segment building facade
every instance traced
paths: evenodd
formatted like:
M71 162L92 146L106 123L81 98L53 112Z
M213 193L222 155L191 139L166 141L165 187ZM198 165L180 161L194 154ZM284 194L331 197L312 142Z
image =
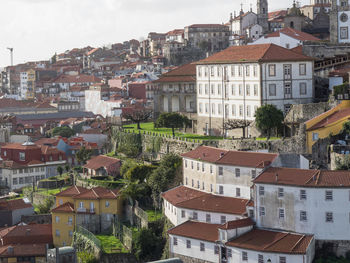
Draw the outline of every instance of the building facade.
M349 18L350 14L350 2L347 0L332 0L331 6L330 17L330 38L331 42L336 43L349 43L350 41L349 30L350 22Z

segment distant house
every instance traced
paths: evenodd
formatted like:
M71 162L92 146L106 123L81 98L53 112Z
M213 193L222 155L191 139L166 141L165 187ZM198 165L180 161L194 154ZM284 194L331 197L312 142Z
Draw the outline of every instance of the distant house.
M88 177L105 176L114 176L118 175L120 170L121 164L121 160L114 158L102 155L100 155L89 160L85 166L84 164L84 176Z
M21 216L26 216L35 214L34 213L34 208L28 199L19 199L15 200L1 200L0 203L0 227L8 226L12 226L17 224L21 222Z

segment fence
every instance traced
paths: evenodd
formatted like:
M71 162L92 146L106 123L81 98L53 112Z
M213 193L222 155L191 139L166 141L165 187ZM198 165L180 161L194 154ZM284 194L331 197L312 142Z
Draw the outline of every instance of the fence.
M78 234L82 235L93 242L96 247L100 250L102 248L100 240L92 233L86 229L80 226L77 226L76 231Z
M123 244L126 248L130 250L132 249L132 245L133 235L132 230L125 225L116 220L114 223L114 234Z

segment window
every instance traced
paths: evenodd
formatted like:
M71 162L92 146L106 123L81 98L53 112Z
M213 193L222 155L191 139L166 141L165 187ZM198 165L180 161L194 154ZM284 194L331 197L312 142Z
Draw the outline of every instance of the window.
M216 245L214 247L214 254L219 254L219 247L220 246Z
M17 185L18 183L18 179L17 178L13 178L13 185Z
M240 177L240 170L241 169L237 168L235 170L235 175L236 177Z
M259 186L259 195L263 196L264 194L264 187L263 186Z
M68 217L68 225L72 225L73 221L73 218L72 217Z
M188 185L188 178L186 176L185 181L185 185Z
M312 141L317 141L319 137L318 133L312 133Z
M209 111L209 104L207 103L205 103L205 113L208 113Z
M205 190L205 184L206 183L202 182L202 190Z
M298 84L301 86L299 86L300 88L300 95L306 95L307 93L307 84L303 82L303 83Z
M200 186L200 181L198 179L197 183L197 187L199 190Z
M306 64L299 64L299 75L306 75Z
M224 194L223 186L219 186L219 194Z
M178 245L178 242L177 237L173 237L173 245L176 245L174 246Z
M199 103L199 111L201 114L203 109L202 106L203 106L202 103Z
M200 243L200 251L205 251L205 244L201 242Z
M264 259L263 255L259 254L258 257L258 263L264 263Z
M109 201L106 201L105 203L105 207L109 207L110 205Z
M192 160L191 163L191 169L194 169L194 164Z
M276 96L276 84L269 84L269 96Z
M242 66L238 66L238 76L240 76L241 78L242 74Z
M211 94L214 95L215 93L215 85L213 84L211 84Z
M246 109L247 111L246 113L248 118L249 117L251 116L251 107L249 104Z
M240 197L241 195L241 193L240 188L236 188L236 197Z
M248 255L246 251L242 251L242 261L248 261Z
M250 66L248 65L245 67L246 71L246 76L250 76Z
M185 162L185 168L187 168L188 164L186 159Z
M279 217L280 219L284 219L285 215L285 210L283 208L279 208Z
M282 256L280 256L279 259L279 263L286 263L286 257Z
M327 191L326 189L325 194L325 200L328 201L333 201L333 192L329 190Z
M210 172L212 175L213 172L213 168L211 164L210 166Z
M198 76L201 77L202 73L201 75L202 69L201 67L198 67Z
M201 163L197 162L197 171L201 170L200 169L200 164Z
M232 77L235 76L235 67L233 64L231 67L231 75Z
M190 240L186 240L186 246L187 248L191 248L191 241Z
M305 211L300 211L300 221L307 221L307 212Z
M181 210L181 217L184 218L185 218L185 211L183 210Z
M268 66L269 76L276 76L276 65L273 64Z
M282 188L278 188L278 197L284 197L284 189Z
M333 213L331 212L326 212L326 222L328 223L333 222Z
M58 230L56 230L56 236L59 237L60 235L60 231Z
M246 86L246 95L249 96L250 96L250 86L248 83Z
M256 84L254 84L254 89L253 93L254 91L254 96L258 96L258 85Z
M220 104L218 104L218 113L220 116L222 109L222 105Z
M20 161L25 161L25 152L21 152L20 151L19 156Z
M232 116L236 116L236 106L234 105L232 105Z
M73 235L73 231L69 230L69 236L72 237Z
M235 85L231 85L231 95L233 95L234 97L235 93Z
M210 184L210 192L213 192L213 186L214 185Z
M223 167L219 167L219 175L221 175L222 177L223 173Z
M208 84L205 84L205 95L208 95L209 91L209 87Z
M211 215L210 214L206 214L206 223L210 223L211 221Z
M239 105L239 116L243 116L243 105Z
M24 179L25 178L21 177L19 179L19 184L24 184Z
M259 210L259 215L261 216L265 216L265 207L260 207Z
M79 208L84 208L84 203L82 202L79 203Z
M201 94L202 94L202 84L199 84L198 87L198 93Z
M239 96L242 96L243 94L243 85L241 84L239 84Z
M217 114L214 112L216 112L215 108L216 110L215 103L212 103L212 114L216 115L214 114Z
M199 219L198 218L198 213L197 212L193 212L193 214L192 218L195 220Z
M348 27L340 27L340 39L346 39L350 38L348 36Z
M227 257L232 258L232 249L227 249Z
M217 89L218 95L221 95L221 84L218 84Z
M63 200L61 199L59 199L59 205L62 205L63 204Z
M253 180L256 176L256 170L251 170L251 176Z
M257 67L255 64L253 67L253 76L256 77L257 75Z
M206 164L202 163L202 172L206 171L205 170L205 165Z

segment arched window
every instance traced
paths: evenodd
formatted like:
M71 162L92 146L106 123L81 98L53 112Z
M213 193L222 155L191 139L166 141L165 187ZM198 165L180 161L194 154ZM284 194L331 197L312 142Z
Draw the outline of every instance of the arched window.
M290 28L294 28L294 21L291 21L290 24Z

